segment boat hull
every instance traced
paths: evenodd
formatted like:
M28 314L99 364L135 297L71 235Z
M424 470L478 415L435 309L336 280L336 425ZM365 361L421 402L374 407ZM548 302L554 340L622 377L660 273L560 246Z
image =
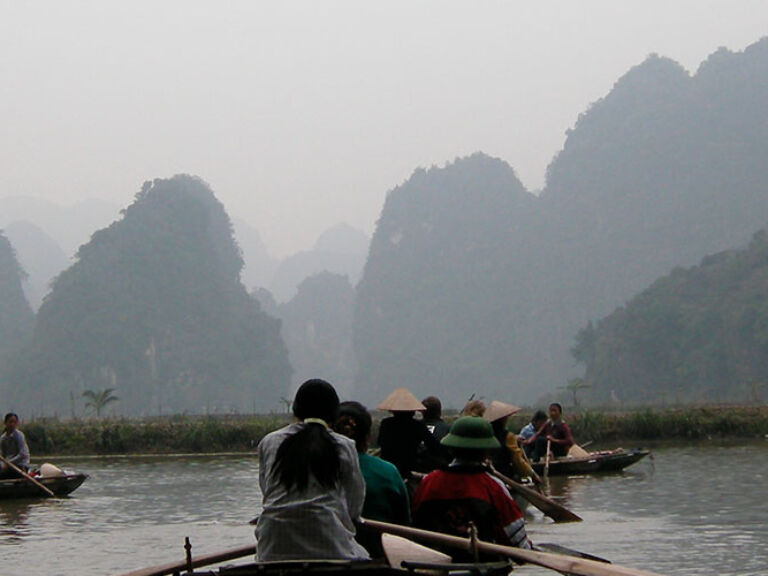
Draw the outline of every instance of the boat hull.
M611 451L589 453L589 456L571 458L555 459L550 461L548 473L550 476L567 475L579 475L599 473L617 472L637 462L649 454L648 450L637 449L631 450L618 449ZM542 460L531 465L539 475L544 475L545 464Z
M0 480L0 499L39 498L49 497L45 492L28 480L23 478L13 478ZM67 496L79 487L88 477L86 474L80 473L53 477L36 477L35 479L53 492L55 496Z

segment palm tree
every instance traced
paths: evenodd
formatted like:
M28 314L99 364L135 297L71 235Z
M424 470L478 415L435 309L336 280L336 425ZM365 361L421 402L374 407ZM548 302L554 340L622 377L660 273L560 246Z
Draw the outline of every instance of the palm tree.
M87 398L85 405L86 410L90 409L95 411L97 417L100 417L103 409L109 404L120 400L117 396L113 395L114 388L107 388L102 390L87 390L83 392L82 396Z

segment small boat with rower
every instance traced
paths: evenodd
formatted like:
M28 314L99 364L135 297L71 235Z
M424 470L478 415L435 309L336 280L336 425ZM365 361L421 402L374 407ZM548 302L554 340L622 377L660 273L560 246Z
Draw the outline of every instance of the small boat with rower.
M620 448L613 450L590 452L575 446L578 450L572 449L566 457L549 459L547 475L554 476L579 475L620 471L637 462L650 454L650 450L640 449L629 449ZM547 463L543 460L532 463L533 469L540 475L544 476Z
M88 478L88 474L63 470L51 464L46 463L42 465L40 469L16 478L0 479L0 500L7 499L62 497L69 495L75 490Z

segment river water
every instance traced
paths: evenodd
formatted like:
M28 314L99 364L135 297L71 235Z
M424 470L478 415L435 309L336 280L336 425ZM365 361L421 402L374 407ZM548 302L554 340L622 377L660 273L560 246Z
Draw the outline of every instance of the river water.
M259 512L260 496L257 486L257 460L249 456L234 456L70 459L49 459L60 466L89 472L91 478L69 498L34 501L0 501L0 575L5 576L69 575L100 576L120 574L137 568L184 559L183 538L189 535L196 555L253 543L253 529L247 522ZM620 474L551 480L551 494L584 518L584 523L553 524L536 511L529 520L528 530L533 542L553 542L610 559L616 563L670 575L718 574L726 576L768 574L768 440L749 444L729 445L708 444L653 446L653 460L646 459ZM526 565L515 570L521 575L555 574Z

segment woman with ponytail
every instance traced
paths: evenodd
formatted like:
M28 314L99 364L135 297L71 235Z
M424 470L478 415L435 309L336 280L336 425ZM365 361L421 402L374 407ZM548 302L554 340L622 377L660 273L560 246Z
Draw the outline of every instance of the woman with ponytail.
M339 399L333 387L322 379L307 380L297 391L293 405L293 412L298 422L264 436L258 447L259 467L259 482L262 494L263 511L256 524L257 558L261 561L274 561L316 559L368 559L367 551L355 541L355 522L361 514L366 488L360 470L354 441L330 430L329 424L335 422L339 408Z

